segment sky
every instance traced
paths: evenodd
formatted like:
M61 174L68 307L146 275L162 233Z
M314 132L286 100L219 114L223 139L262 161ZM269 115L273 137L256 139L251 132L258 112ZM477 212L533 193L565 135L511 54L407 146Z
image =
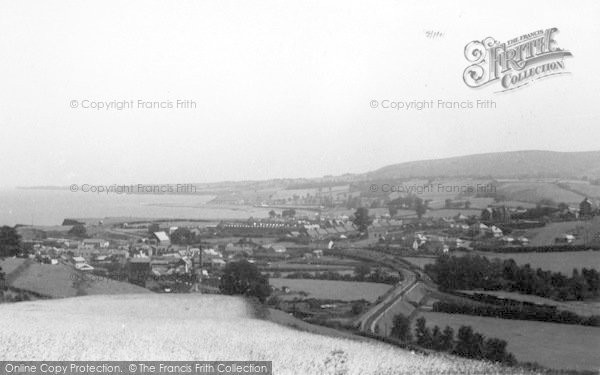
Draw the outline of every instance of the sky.
M399 162L481 153L531 149L563 151L600 150L598 91L600 81L597 66L600 55L600 1L520 1L489 2L475 1L322 1L229 0L189 1L12 1L0 0L0 139L0 186L203 182L306 177L361 173ZM557 27L556 44L574 55L565 61L566 74L541 79L515 91L499 92L499 84L473 89L463 83L463 72L469 64L463 53L467 43L491 36L502 42L536 30ZM482 100L494 100L496 108L398 110L382 107L384 102L435 100L464 102ZM195 102L197 108L145 108L147 101L176 106L178 100ZM90 108L103 102L133 102L132 108L119 110Z

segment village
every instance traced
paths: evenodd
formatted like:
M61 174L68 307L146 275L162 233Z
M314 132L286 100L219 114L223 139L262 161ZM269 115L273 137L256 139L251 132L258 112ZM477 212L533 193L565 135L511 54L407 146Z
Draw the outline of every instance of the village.
M461 316L461 323L472 324L472 315L457 315L450 312L485 308L485 314L500 314L507 326L517 313L529 320L541 315L549 322L567 319L571 324L596 326L600 310L593 297L600 240L600 213L597 202L586 197L577 203L558 203L543 199L537 203L497 198L503 192L486 181L474 181L464 186L487 186L486 190L477 189L456 191L449 189L427 191L417 194L371 189L372 184L336 185L279 190L267 196L262 194L236 202L237 206L252 204L266 212L265 216L234 219L67 218L58 226L16 226L23 245L17 258L28 258L27 263L12 263L14 271L8 274L14 290L29 290L29 298L64 297L94 293L100 284L106 294L111 288L136 287L131 292L223 294L223 275L231 265L249 263L268 279L269 290L265 302L271 317L281 323L319 332L324 329L333 329L343 335L359 335L394 341L396 318L401 315L414 324L419 318L440 319L439 323L451 322L451 317ZM478 262L492 262L478 267L515 267L529 277L539 278L538 283L548 283L555 279L564 286L557 289L549 284L538 291L525 286L510 287L494 286L488 291L466 283L462 288L445 286L447 281L437 277L443 265L439 259L470 262L463 267L471 267ZM517 344L531 345L533 341L515 342L512 328L503 333L486 324L478 326L484 334L498 336L508 341L510 348ZM46 272L53 277L50 283L33 283L27 279L43 277ZM586 281L578 288L569 280L580 280L582 271ZM473 272L492 272L484 268ZM496 306L505 306L501 314Z

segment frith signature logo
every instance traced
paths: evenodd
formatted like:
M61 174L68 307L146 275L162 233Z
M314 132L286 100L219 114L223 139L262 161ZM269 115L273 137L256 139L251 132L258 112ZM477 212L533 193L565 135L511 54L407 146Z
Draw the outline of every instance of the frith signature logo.
M569 51L559 48L553 36L558 32L557 27L544 30L540 30L512 39L502 44L491 37L486 38L481 41L473 41L466 45L464 52L466 59L473 64L466 68L463 74L463 78L466 85L473 88L477 88L498 81L502 87L501 92L521 87L543 77L568 73L565 69L564 58L572 56Z

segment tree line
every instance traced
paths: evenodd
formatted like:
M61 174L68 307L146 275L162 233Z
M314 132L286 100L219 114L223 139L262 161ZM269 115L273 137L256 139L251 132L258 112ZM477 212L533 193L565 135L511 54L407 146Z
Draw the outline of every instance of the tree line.
M490 317L495 317L505 319L528 320L567 324L573 324L598 327L600 324L600 316L584 317L570 311L558 310L554 307L550 306L533 306L527 305L515 306L505 305L501 306L479 305L471 303L454 302L446 301L439 301L434 303L432 307L434 312L440 312L454 314L463 314Z
M427 327L426 319L423 316L417 319L414 331L414 338L411 329L410 319L400 314L394 318L394 324L391 332L391 336L404 342L409 343L415 343L424 348L447 352L459 356L469 358L503 363L509 365L514 365L516 361L515 357L510 353L506 351L507 342L497 338L486 338L481 334L473 331L472 326L461 326L458 331L456 337L452 328L447 326L442 330L437 324L432 328Z
M490 260L485 257L477 255L471 255L460 257L445 254L437 258L436 263L425 266L425 271L439 286L444 291L467 289L500 290L529 294L561 301L570 300L582 300L600 296L600 274L597 270L583 268L581 272L574 268L571 278L560 273L531 268L529 264L520 267L513 259L504 260L496 259Z
M360 273L348 274L343 274L333 271L315 272L314 274L310 272L296 272L288 273L284 278L293 279L310 279L319 280L340 281L363 282L383 283L386 284L394 285L403 280L404 279L400 275L392 275L378 268L375 271L364 274Z

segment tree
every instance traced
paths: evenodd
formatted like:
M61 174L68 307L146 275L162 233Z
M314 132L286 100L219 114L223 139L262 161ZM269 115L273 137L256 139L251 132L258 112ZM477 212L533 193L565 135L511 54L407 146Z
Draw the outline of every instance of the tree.
M6 257L11 257L17 254L21 247L21 238L16 229L8 226L2 226L0 229L0 259Z
M454 353L464 357L478 359L482 358L484 353L484 339L482 335L478 333L474 333L471 326L460 326L457 337L457 342Z
M415 211L419 220L421 220L424 214L426 213L427 209L426 205L422 199L418 198L416 198L415 203Z
M503 340L496 338L490 338L485 341L484 348L483 357L488 360L495 362L506 362L508 357L506 350L507 342Z
M160 228L158 223L153 223L148 226L148 234L151 235L156 232L160 231Z
M194 242L195 240L195 234L192 232L187 228L177 228L171 235L171 242L175 244L184 245L188 245Z
M409 342L412 341L412 338L410 326L410 322L409 318L401 314L399 314L394 317L393 326L391 332L391 336L405 342Z
M442 350L448 351L452 349L454 340L454 331L450 326L446 326L442 333L442 339L441 346Z
M430 347L432 342L430 329L426 325L426 319L423 317L419 317L416 322L415 334L416 340L418 345L425 347Z
M81 224L75 224L68 232L69 235L79 238L84 238L88 237L87 232L85 225Z
M366 278L365 277L371 273L371 269L369 265L362 263L355 266L354 270L357 280L362 281Z
M431 333L431 348L435 350L443 350L443 336L439 326L435 325Z
M472 327L468 326L461 326L458 331L457 338L457 342L454 351L454 353L460 356L466 357L470 357L471 349L471 345L473 338L473 331Z
M354 315L358 315L363 313L362 312L364 311L364 306L363 304L359 302L355 302L352 306L351 310Z
M274 210L270 210L269 213L269 217L272 219L276 217L277 215L275 211Z
M372 222L372 218L369 217L369 210L364 207L360 207L355 211L354 216L353 223L358 227L359 231L364 232L366 232L369 226Z
M5 257L10 257L14 256L18 253L21 248L21 238L16 229L8 226L2 226L0 229L0 261ZM6 288L5 281L5 274L0 266L0 291Z
M296 213L296 210L293 208L289 208L291 209L286 209L282 211L282 214L281 214L283 218L290 217L290 218L295 217Z
M219 288L223 294L230 295L243 295L249 297L255 297L263 303L270 294L270 288L268 278L260 273L257 267L253 264L245 260L235 262L231 262L226 265L223 271Z

